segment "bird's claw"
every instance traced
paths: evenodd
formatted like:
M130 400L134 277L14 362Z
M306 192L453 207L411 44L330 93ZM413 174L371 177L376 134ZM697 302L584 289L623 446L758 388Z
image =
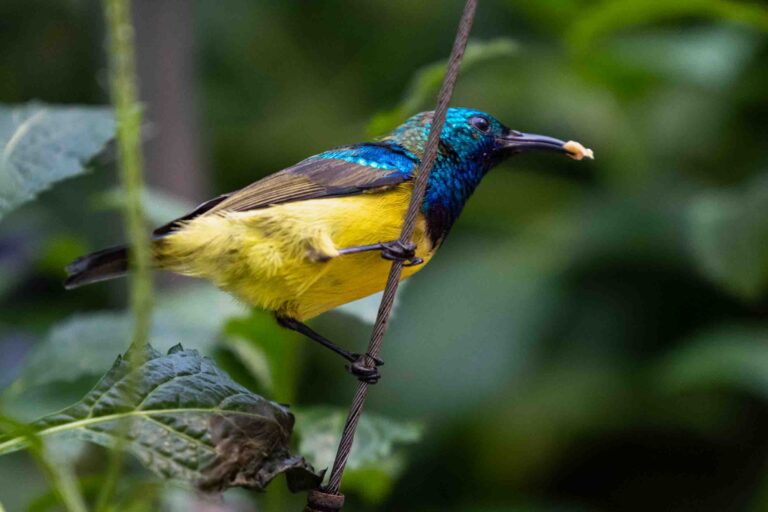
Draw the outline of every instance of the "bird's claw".
M361 381L370 384L376 384L381 377L378 367L383 365L385 363L380 358L374 357L369 354L362 355L360 354L352 354L353 359L351 360L350 364L346 366L347 371L356 377ZM370 367L366 365L366 359L370 357L374 362L374 366Z
M413 242L408 242L404 243L399 240L394 240L394 241L382 243L382 247L381 254L382 258L393 261L400 261L405 266L415 266L423 263L423 258L415 256L416 246Z

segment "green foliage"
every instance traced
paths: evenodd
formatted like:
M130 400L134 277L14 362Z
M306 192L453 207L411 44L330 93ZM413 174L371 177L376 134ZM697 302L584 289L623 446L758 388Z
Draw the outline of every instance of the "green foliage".
M391 110L378 113L372 119L368 127L368 133L372 136L379 136L388 132L404 121L408 117L426 108L432 107L444 77L446 62L440 61L423 67L415 73L400 103ZM463 60L461 70L464 75L477 66L492 60L508 57L515 54L518 48L515 42L507 38L500 38L486 42L471 41L467 46Z
M224 341L225 345L235 352L240 360L249 371L252 377L256 378L273 399L282 403L292 403L296 400L299 376L301 371L297 344L305 342L296 333L280 327L272 315L264 311L253 311L250 316L243 318L233 318L226 324Z
M53 326L47 336L35 348L19 377L6 393L6 400L16 396L23 407L23 392L34 387L74 381L81 378L98 376L109 368L115 356L130 344L133 322L129 312L102 312L76 315ZM151 335L154 345L163 351L180 342L187 346L209 352L227 318L243 310L230 297L208 285L197 285L176 293L160 297L151 327Z
M40 270L55 276L61 275L62 269L77 258L86 253L88 249L79 237L63 235L59 236L54 235L46 241L46 245L42 248L40 258L37 264Z
M357 436L348 461L349 469L357 469L376 462L381 459L395 455L395 446L402 443L416 443L422 436L424 427L414 422L399 422L372 414L364 414L361 419ZM336 442L346 419L346 411L324 407L304 408L296 414L301 431L300 451L320 467L331 464L335 454Z
M144 162L142 144L142 109L139 103L138 80L135 58L135 42L130 0L103 0L108 48L110 93L115 112L116 130L115 139L118 150L118 164L122 189L125 196L123 207L123 219L131 249L130 254L129 292L133 319L132 345L140 348L147 344L154 303L153 284L151 273L152 258L150 246L150 236L147 232L141 201L144 185ZM110 490L108 486L97 507L100 511L105 505L104 501ZM117 461L113 459L112 471L117 472ZM143 350L135 350L136 357L142 357ZM138 358L134 363L138 366L142 361Z
M249 317L233 319L226 325L224 342L238 357L251 374L274 399L283 402L294 402L297 394L298 382L303 366L298 358L297 343L304 343L296 334L278 327L271 314L254 310ZM345 492L356 494L371 503L379 503L389 494L406 465L406 458L399 446L418 442L423 434L422 426L413 422L400 422L372 414L363 414L344 477ZM318 468L331 468L346 415L346 409L319 406L300 408L297 413L297 429L300 435L299 452ZM355 313L366 312L367 305L363 304L354 308Z
M284 407L267 401L235 383L210 360L176 345L164 356L151 348L147 349L140 366L134 367L131 352L117 359L113 367L78 404L30 424L35 436L42 439L64 435L112 447L122 442L145 466L162 477L188 480L210 490L222 490L234 485L263 489L277 474L286 473L291 487L297 489L311 487L316 478L303 459L292 457L287 449L294 419ZM0 439L0 456L30 445L28 437L7 435Z
M710 279L733 293L747 299L756 299L763 295L768 285L768 177L762 176L741 190L733 191L726 190L710 193L695 200L690 208L690 230L691 244L697 264Z
M768 328L761 326L730 325L717 328L693 337L688 344L670 354L659 366L658 372L659 378L658 385L665 391L679 392L702 391L724 389L738 389L764 399L768 396Z
M722 90L733 85L746 65L758 49L760 39L759 34L747 31L739 30L731 26L705 26L683 32L665 28L648 29L644 34L627 34L617 38L611 48L625 68L638 71L642 70L659 77L680 84L689 84L704 90ZM649 38L647 32L652 30L653 37Z
M635 0L628 2L621 0L610 0L599 5L579 9L579 15L574 17L574 21L565 37L575 51L586 52L600 39L620 30L639 25L648 25L655 22L687 18L711 18L727 20L756 28L763 31L768 31L768 11L762 5L745 2L726 0L696 0L676 1L654 0Z
M53 106L32 103L22 106L10 106L0 105L0 219L14 209L31 200L57 182L84 173L89 163L104 147L114 134L114 121L110 109L102 107L89 107Z
M146 188L142 191L141 202L144 212L144 216L152 225L162 225L170 220L183 216L194 208L194 204L158 190ZM119 210L125 208L125 196L121 189L116 188L99 194L93 199L93 209L98 210Z
M14 438L23 442L51 483L53 496L63 504L69 512L86 512L87 508L83 497L80 492L73 469L66 461L60 461L45 445L33 426L24 424L0 415L0 443L3 443L3 432L7 432L7 437Z
M399 447L418 442L423 436L423 426L414 422L400 422L376 415L364 413L360 420L345 472L344 489L361 494L368 502L377 503L389 493L405 465L405 456ZM334 459L339 438L346 419L347 410L324 407L314 407L297 410L297 426L300 436L299 451L316 467L331 467Z
M766 55L765 6L752 1L570 0L482 2L473 34L500 45L462 73L453 103L485 109L516 129L575 139L595 149L597 161L580 165L554 157L520 157L486 177L436 258L404 291L384 347L384 379L370 394L370 410L389 417L423 418L430 427L417 451L404 440L344 474L347 510L559 510L674 510L679 511L766 510L768 490L765 468L766 395L765 326L766 277L765 198ZM378 136L415 111L432 108L455 23L455 12L435 0L428 2L269 2L197 3L195 35L205 161L210 196L236 188L326 148L365 139L365 128ZM126 204L109 173L100 171L57 188L0 223L0 382L16 382L3 395L3 412L25 419L80 399L131 340L120 282L63 293L59 266L82 246L93 249L124 241L107 209ZM161 295L151 331L152 342L165 349L178 342L201 348L236 379L275 400L299 405L298 447L320 467L328 467L353 384L333 358L324 356L259 312L247 316L230 301L210 302L210 289L190 288L173 295L179 310L169 312ZM30 13L28 1L0 1L0 18L14 28L1 39L0 101L22 103L38 97L53 103L103 104L103 23L84 2L55 3ZM39 453L20 452L0 458L0 499L8 511L61 508L61 482L79 480L88 505L105 485L101 455L69 442L77 464L58 464L58 442ZM165 483L127 464L110 503L116 510L185 510L217 506L236 510L299 511L304 501L273 485L265 495L227 491L223 504L203 503L188 489ZM373 297L316 321L322 333L350 348L363 348L378 301ZM177 215L184 206L144 190L144 215L159 224ZM163 109L148 105L160 134L167 134ZM9 194L0 176L0 199ZM739 474L739 485L722 486Z

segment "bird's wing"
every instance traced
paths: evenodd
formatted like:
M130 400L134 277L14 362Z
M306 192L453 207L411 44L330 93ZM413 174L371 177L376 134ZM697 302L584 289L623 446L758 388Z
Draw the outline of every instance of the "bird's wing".
M154 236L162 236L172 231L184 222L201 215L227 211L247 211L284 203L312 199L350 195L392 188L412 178L416 164L412 156L403 152L393 151L391 147L372 143L336 149L307 159L293 166L266 177L240 190L219 196L204 203L188 214L157 228L154 232Z

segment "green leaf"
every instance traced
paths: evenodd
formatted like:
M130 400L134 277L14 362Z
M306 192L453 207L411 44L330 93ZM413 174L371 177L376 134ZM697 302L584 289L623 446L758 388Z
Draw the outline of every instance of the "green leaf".
M84 173L88 164L114 135L115 127L111 111L108 107L66 106L54 106L32 103L19 106L0 106L0 219L12 210L32 199L58 181Z
M72 261L88 251L87 243L80 237L75 235L63 234L54 234L45 239L42 246L37 250L39 254L37 264L39 270L59 279L63 268Z
M344 488L349 491L353 491L370 504L374 505L380 503L386 499L394 489L397 479L405 468L404 456L394 455L383 459L376 463L353 469L346 469L344 476Z
M400 103L391 110L378 113L372 119L368 127L368 131L371 136L379 136L388 132L401 123L408 117L434 102L445 74L446 61L441 61L426 66L417 71ZM507 57L515 54L518 48L515 42L507 38L498 38L487 42L479 41L470 41L466 49L461 70L464 75L478 65L499 58Z
M9 435L22 440L30 453L37 462L51 484L51 494L52 502L61 501L69 512L86 512L87 508L78 483L71 460L61 457L62 451L50 450L50 443L45 443L37 434L34 428L0 414L0 432L4 431ZM34 509L30 505L30 510Z
M574 22L566 35L566 39L576 51L586 53L601 38L628 27L651 24L655 22L693 17L723 19L768 31L768 10L758 4L725 0L687 0L683 2L662 0L610 0L595 6L585 5L574 18Z
M269 396L277 401L290 403L295 401L300 371L300 365L298 345L304 342L298 334L278 325L272 314L261 310L253 310L248 317L231 319L226 325L224 342L238 357L251 374L269 392Z
M99 312L74 316L55 325L42 342L36 345L18 379L9 389L9 393L16 395L29 388L57 382L70 382L85 376L98 376L108 369L113 360L114 354L123 351L130 343L132 332L132 318L129 312ZM195 285L159 299L152 324L151 335L154 344L163 351L183 341L187 345L204 351L212 346L228 318L244 310L228 296L209 285Z
M291 490L309 489L316 485L320 478L302 458L292 456L287 449L295 420L286 407L266 400L234 382L209 359L200 356L196 350L184 350L179 344L164 356L149 346L146 350L141 365L132 367L136 354L130 352L118 359L110 370L81 401L59 413L48 416L31 424L38 438L45 439L60 436L72 437L111 447L121 444L153 472L163 477L194 482L201 490L218 491L235 486L263 489L277 474L285 473ZM25 436L13 437L0 437L0 455L24 448L27 442Z
M704 90L722 90L736 82L751 61L762 39L758 33L741 29L730 25L726 26L716 25L682 31L670 29L649 31L615 38L610 45L611 50L623 65L636 70L646 70L663 77L670 83L681 85L692 84Z
M361 419L347 465L348 469L356 469L379 461L394 454L395 446L400 443L414 443L422 439L423 427L415 422L402 422L371 414L364 414ZM297 414L298 422L300 426L300 451L319 466L327 466L333 463L340 434L343 428L347 414L344 410L325 407L302 408Z
M353 489L372 502L377 502L385 497L404 468L404 454L396 450L399 445L417 443L423 435L423 427L415 422L402 422L371 414L363 414L358 426L354 443L347 464L344 479L345 489ZM330 467L333 463L339 440L347 415L345 410L323 407L304 408L297 412L297 426L300 435L299 452L316 467Z
M689 234L694 260L702 272L713 281L732 293L748 299L755 299L762 295L768 286L768 175L763 175L744 190L709 193L694 200L689 209Z
M727 326L701 334L667 357L659 367L656 381L662 389L676 392L724 387L741 389L768 399L768 326Z

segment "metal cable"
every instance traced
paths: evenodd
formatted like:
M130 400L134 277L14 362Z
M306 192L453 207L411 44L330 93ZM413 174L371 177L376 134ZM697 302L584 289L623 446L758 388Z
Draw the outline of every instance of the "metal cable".
M405 218L399 240L403 243L409 242L412 236L428 182L429 176L436 158L439 141L465 49L475 16L478 0L467 0L464 9L447 67L447 71L440 90L430 129L424 154L418 169L409 206ZM320 492L329 495L339 495L340 483L352 446L356 429L364 406L368 391L368 384L361 381L357 387L341 438L328 485ZM373 358L378 357L387 327L400 279L403 266L401 261L394 261L391 267L368 348L366 364L369 368L375 365ZM306 510L315 510L311 502ZM340 507L326 510L340 510Z

